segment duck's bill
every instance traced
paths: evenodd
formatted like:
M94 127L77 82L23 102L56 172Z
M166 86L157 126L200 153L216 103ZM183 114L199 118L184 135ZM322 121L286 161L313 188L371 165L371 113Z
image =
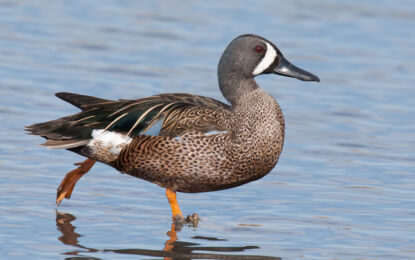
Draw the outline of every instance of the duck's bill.
M273 73L278 74L284 76L291 77L304 81L315 81L320 82L320 79L316 76L312 74L311 73L297 67L292 64L282 56L281 56L278 63L272 70Z

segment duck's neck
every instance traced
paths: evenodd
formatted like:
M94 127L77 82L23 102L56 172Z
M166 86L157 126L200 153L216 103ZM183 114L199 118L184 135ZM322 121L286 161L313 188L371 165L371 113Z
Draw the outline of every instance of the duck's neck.
M245 94L253 91L259 88L253 77L244 77L238 73L228 72L230 73L221 73L218 77L219 86L222 93L226 100L232 104L232 106L236 105L238 100Z

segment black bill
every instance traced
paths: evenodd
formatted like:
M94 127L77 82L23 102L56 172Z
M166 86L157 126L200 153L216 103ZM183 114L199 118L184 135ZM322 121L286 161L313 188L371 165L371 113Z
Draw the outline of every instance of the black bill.
M280 56L278 64L274 64L276 65L272 70L273 73L289 77L291 77L304 81L315 81L320 82L320 79L316 76L312 74L311 73L297 67L292 64L282 56Z

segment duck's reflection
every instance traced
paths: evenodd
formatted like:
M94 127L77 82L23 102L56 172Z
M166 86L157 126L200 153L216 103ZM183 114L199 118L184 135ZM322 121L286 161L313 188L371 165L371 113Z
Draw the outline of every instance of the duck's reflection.
M193 251L229 252L241 252L245 250L260 248L257 246L231 247L203 247L196 243L177 241L177 232L179 232L174 224L172 225L171 230L167 232L169 238L165 243L164 250L132 249L100 249L90 248L79 244L78 239L81 235L75 232L76 227L70 223L77 218L70 214L56 211L56 221L57 229L63 234L58 239L64 244L77 247L78 249L63 253L67 255L74 255L78 256L87 253L102 252L110 252L122 254L126 254L146 256L164 257L165 260L184 259L250 259L254 260L277 259L281 259L278 257L256 256L250 255L237 255L205 253L193 253ZM196 239L215 240L220 241L223 239L198 236L193 238ZM97 258L92 258L88 255L88 259L99 259Z

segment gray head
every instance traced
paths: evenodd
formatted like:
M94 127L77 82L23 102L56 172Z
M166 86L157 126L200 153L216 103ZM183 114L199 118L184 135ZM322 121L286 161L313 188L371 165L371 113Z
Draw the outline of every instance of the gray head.
M319 81L318 77L293 65L285 59L277 47L269 41L259 36L247 34L235 38L227 47L221 57L218 67L218 74L219 86L224 96L229 102L234 103L243 94L258 88L253 78L258 75L271 73L299 79L305 81Z

